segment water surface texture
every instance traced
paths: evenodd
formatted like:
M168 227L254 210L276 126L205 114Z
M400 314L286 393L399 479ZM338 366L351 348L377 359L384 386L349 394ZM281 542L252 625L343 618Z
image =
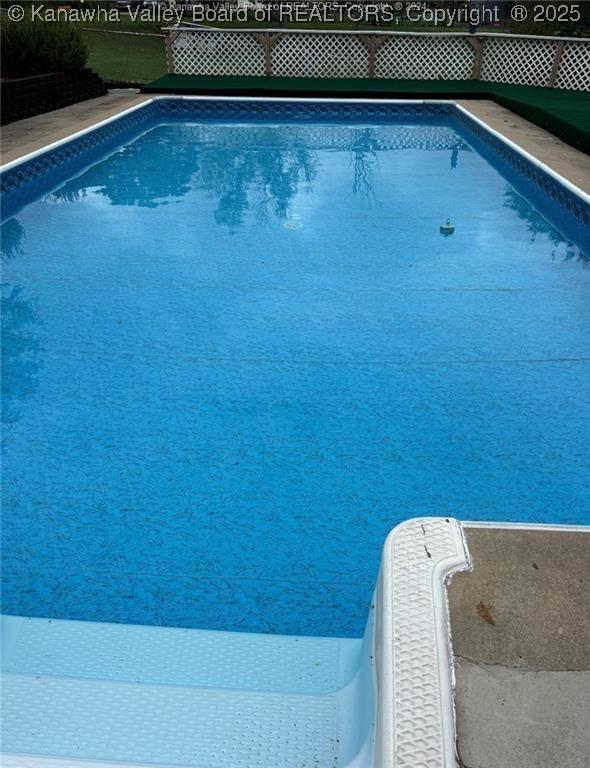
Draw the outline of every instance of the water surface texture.
M473 519L590 523L588 440L590 433L590 272L585 254L560 231L558 211L552 226L450 124L410 122L393 126L222 124L158 125L3 224L4 610L9 613L63 618L316 635L361 636L385 536L396 523L411 516L436 515ZM445 238L438 228L449 216L457 229Z

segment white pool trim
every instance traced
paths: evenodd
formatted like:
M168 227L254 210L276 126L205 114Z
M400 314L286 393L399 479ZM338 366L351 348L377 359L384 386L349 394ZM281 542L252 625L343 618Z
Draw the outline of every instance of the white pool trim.
M379 578L374 600L377 614L375 656L378 679L376 738L374 768L411 768L418 764L441 768L453 768L457 765L454 699L454 672L446 584L455 572L471 569L471 561L460 523L452 518L416 518L401 523L389 535L385 543Z
M562 533L590 533L590 525L574 524L529 523L527 522L509 522L487 521L461 521L461 524L464 529L507 529L531 531L564 532Z

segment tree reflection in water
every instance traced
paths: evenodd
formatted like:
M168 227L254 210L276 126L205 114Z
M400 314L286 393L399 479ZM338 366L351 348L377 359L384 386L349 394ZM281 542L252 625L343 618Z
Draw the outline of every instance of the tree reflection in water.
M377 164L377 152L379 145L373 129L367 128L361 134L357 136L356 146L351 149L351 153L353 161L353 194L371 199L375 197L374 188L374 175Z
M22 287L3 283L2 288L1 308L2 324L1 388L2 392L2 423L7 426L19 420L22 414L19 405L37 390L37 374L41 365L38 354L40 350L40 341L31 334L31 327L38 322L33 300L24 298ZM23 254L24 229L15 217L1 225L0 235L2 258L6 260L13 260Z
M311 192L321 164L320 153L337 151L347 153L351 159L353 193L370 199L374 196L375 178L379 170L378 153L386 151L412 150L449 152L451 168L456 168L460 151L472 151L451 128L439 125L370 127L339 125L326 125L245 126L205 124L161 126L119 150L105 160L65 184L51 196L55 201L68 202L81 198L90 191L107 198L114 205L155 207L180 201L192 191L202 191L214 204L213 216L216 222L234 232L244 221L249 210L259 221L275 217L282 221L288 219L290 206L297 191Z
M252 210L260 219L273 215L281 219L287 218L290 202L302 183L309 192L316 173L315 152L302 148L269 148L253 146L216 146L210 141L199 141L193 129L183 140L176 136L174 141L164 137L156 142L139 140L125 147L100 164L89 169L82 175L69 181L51 195L54 201L69 202L81 199L90 188L96 194L106 197L112 205L155 207L181 200L192 191L202 190L215 203L214 214L215 221L233 231L243 222L247 211Z
M12 218L1 225L1 238L0 236L2 258L8 261L15 259L22 254L22 248L24 237L24 230L17 218Z
M539 235L546 236L553 245L552 257L554 261L568 262L574 261L586 266L590 263L590 257L582 251L582 249L564 237L545 219L511 186L507 186L505 192L505 205L515 212L518 217L525 222L533 243Z
M193 178L194 186L218 201L214 213L216 223L227 226L233 232L243 223L247 211L252 209L259 220L265 220L272 216L282 220L287 218L291 201L303 182L309 193L316 174L316 158L313 152L303 149L266 152L238 150L208 153L207 162L201 162Z
M2 370L1 374L2 388L2 424L11 425L18 421L22 415L20 405L36 391L38 386L37 374L41 366L39 355L41 349L40 342L31 332L32 326L38 322L33 302L24 298L22 287L3 285L1 302L2 318Z

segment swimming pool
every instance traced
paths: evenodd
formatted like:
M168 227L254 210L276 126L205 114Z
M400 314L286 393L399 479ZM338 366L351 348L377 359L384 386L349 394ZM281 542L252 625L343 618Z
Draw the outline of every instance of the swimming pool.
M7 172L3 233L3 497L4 613L32 616L343 637L361 637L385 535L407 517L449 515L464 519L589 523L590 335L588 204L451 106L440 104L312 104L161 99ZM445 238L438 228L450 217L455 233Z

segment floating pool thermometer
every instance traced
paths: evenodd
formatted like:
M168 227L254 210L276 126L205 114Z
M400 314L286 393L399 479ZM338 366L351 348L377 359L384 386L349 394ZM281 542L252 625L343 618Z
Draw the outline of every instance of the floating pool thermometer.
M452 224L450 219L447 219L445 223L440 226L440 233L444 235L451 235L454 233L455 229L454 225Z

